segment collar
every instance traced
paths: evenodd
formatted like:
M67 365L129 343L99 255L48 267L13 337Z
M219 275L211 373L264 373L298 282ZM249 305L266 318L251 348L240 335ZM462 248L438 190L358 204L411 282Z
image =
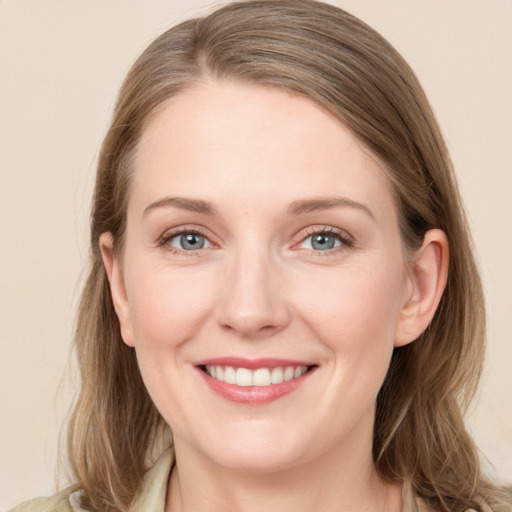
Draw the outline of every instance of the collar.
M174 449L170 448L164 452L158 459L156 463L146 472L144 476L140 494L131 506L128 512L164 512L165 508L165 503L169 476L175 459L174 454ZM80 499L82 491L79 490L69 495L69 503L73 512L89 512L80 506Z

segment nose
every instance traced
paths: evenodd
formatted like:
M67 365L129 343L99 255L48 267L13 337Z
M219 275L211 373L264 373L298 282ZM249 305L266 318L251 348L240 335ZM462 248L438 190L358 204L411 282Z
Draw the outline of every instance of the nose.
M291 318L289 305L287 303L282 274L276 261L273 261L272 256L264 251L252 251L248 250L243 253L239 253L226 263L226 275L221 276L224 281L222 297L218 304L216 315L217 321L223 329L231 331L246 339L257 339L270 336L284 329L289 323Z

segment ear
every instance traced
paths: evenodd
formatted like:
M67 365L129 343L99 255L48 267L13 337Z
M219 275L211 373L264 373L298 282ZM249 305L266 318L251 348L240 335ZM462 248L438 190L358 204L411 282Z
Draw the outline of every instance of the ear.
M123 340L130 347L134 347L130 310L126 290L122 266L118 258L114 253L114 246L113 238L110 232L103 232L99 238L99 244L110 287L113 304L115 310L119 321Z
M448 275L449 249L448 240L445 233L437 228L426 233L421 248L415 252L411 258L409 276L410 287L408 295L399 315L395 335L395 347L403 346L417 339L426 329L434 316L446 285Z

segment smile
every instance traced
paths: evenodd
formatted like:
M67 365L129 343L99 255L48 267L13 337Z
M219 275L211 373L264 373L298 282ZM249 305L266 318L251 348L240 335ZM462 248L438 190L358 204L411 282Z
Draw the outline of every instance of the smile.
M245 387L254 386L263 387L280 384L303 376L308 370L308 366L292 366L269 368L260 368L253 370L246 368L237 368L230 366L225 366L205 365L204 370L209 376L221 382Z
M209 388L229 401L253 405L261 405L271 402L288 394L302 386L306 379L319 367L315 364L306 364L305 362L268 359L252 360L233 358L224 358L215 360L204 361L195 365Z

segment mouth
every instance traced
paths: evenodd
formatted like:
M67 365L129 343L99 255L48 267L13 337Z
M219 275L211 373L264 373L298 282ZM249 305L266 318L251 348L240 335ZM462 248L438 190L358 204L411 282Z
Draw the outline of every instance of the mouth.
M249 368L217 365L201 365L201 369L209 376L218 381L229 384L245 387L257 386L258 387L265 387L278 384L300 378L308 372L312 370L316 365L303 365L275 367L262 367L253 370Z
M243 360L228 358L227 359L206 361L196 366L207 385L216 393L229 400L235 402L255 405L268 403L281 397L299 388L308 377L317 369L319 365L295 361L271 360Z

